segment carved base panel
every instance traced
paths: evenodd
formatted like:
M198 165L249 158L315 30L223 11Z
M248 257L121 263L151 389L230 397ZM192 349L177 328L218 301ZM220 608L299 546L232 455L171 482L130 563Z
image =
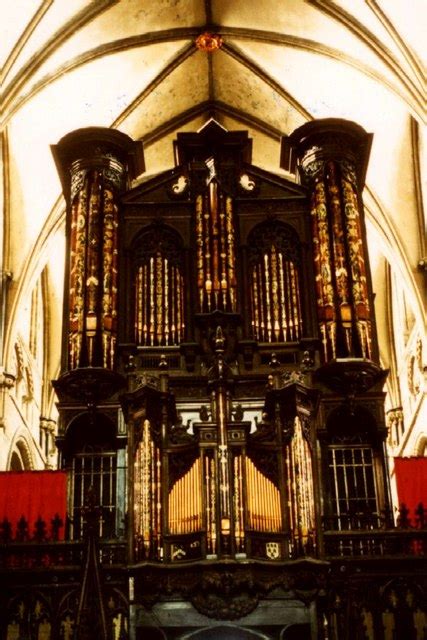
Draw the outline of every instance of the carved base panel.
M148 565L136 567L131 571L134 575L134 603L131 607L131 625L136 637L184 639L188 637L243 638L261 637L266 639L287 638L284 629L293 629L299 633L289 638L317 638L317 609L316 600L323 594L328 564L309 560L292 563L278 563L273 567L263 562L238 562L231 560L215 562L196 567L159 567ZM203 635L207 629L215 629L216 635Z
M133 622L135 639L141 638L166 638L170 640L183 640L187 638L205 640L209 638L217 640L247 640L258 638L269 640L292 638L307 640L317 637L316 630L316 606L306 607L301 601L283 596L272 596L260 601L252 612L235 620L215 620L199 612L190 602L181 600L170 600L159 603L149 610L140 605L134 605L131 617L131 629ZM214 601L211 606L215 607Z

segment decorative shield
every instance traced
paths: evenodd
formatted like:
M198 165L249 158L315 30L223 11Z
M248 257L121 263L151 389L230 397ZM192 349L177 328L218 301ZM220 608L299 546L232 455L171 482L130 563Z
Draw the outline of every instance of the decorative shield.
M267 542L266 545L266 556L270 559L278 559L280 556L280 547L278 542Z

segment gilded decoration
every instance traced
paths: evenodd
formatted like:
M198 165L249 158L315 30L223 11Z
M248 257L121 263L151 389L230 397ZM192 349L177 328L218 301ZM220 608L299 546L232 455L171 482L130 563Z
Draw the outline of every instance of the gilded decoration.
M198 36L195 42L197 48L202 51L209 53L211 53L221 48L223 41L222 37L218 34L215 34L207 31L203 33Z
M87 365L91 366L100 365L112 369L114 359L117 324L117 247L118 213L114 192L104 179L102 171L93 170L86 173L81 189L77 192L71 205L69 314L69 369Z
M135 335L136 343L143 346L176 345L183 341L185 328L185 288L184 283L182 242L178 235L169 228L155 225L148 228L138 239L133 250L136 256L135 273Z
M197 196L196 201L196 235L197 257L197 281L199 297L199 311L203 313L209 313L216 310L235 312L237 307L236 292L236 264L235 241L235 228L232 199L223 193L215 176L209 183L206 192Z
M355 172L348 162L342 167L340 163L329 161L324 168L324 178L318 175L313 186L311 215L318 315L325 360L351 355L359 357L372 358L370 310L363 242L357 191L354 185Z
M249 251L252 330L255 339L267 342L289 342L298 341L302 334L303 327L299 272L300 268L299 243L297 237L289 227L274 221L265 223L254 228L248 237Z

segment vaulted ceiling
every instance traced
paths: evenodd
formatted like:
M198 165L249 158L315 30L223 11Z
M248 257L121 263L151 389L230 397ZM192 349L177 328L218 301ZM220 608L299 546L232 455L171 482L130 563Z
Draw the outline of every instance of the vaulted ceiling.
M388 262L398 273L415 317L422 319L425 294L418 262L426 254L422 191L425 90L422 0L352 0L199 0L16 0L2 5L0 59L2 66L2 159L3 163L1 243L3 269L13 273L7 308L6 352L19 326L19 313L33 284L47 263L51 273L52 319L59 318L64 252L64 202L50 147L69 131L88 126L114 127L144 142L147 175L174 166L172 142L178 131L199 129L211 116L228 129L247 129L253 140L253 163L276 173L284 173L279 167L280 137L313 118L338 117L356 121L374 136L364 195L375 287L381 300ZM205 30L222 36L222 47L211 53L199 49L194 42ZM387 346L384 342L381 352L387 365ZM379 328L387 318L380 309Z

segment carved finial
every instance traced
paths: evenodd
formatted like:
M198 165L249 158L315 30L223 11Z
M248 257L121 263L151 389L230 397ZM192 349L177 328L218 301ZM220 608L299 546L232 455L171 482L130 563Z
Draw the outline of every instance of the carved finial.
M280 368L280 363L277 357L277 355L276 353L272 353L271 355L271 359L269 363L269 365L273 370L278 368L279 366Z
M215 158L213 157L209 157L205 162L206 165L208 170L208 176L206 180L206 181L207 186L211 181L218 178L215 163Z
M136 368L134 356L130 354L129 353L127 360L127 364L126 362L125 369L126 373L132 373L135 369Z
M312 357L311 356L309 351L304 351L303 356L301 362L301 370L304 372L309 370L313 368L314 366L314 361Z
M225 345L225 339L221 326L218 326L216 330L215 341L215 352L218 354L224 353Z
M271 354L271 359L269 363L270 368L272 369L272 373L268 377L268 386L278 388L280 387L280 363L275 352Z
M159 364L159 369L161 369L163 371L167 369L168 369L168 364L167 359L165 354L161 354Z

